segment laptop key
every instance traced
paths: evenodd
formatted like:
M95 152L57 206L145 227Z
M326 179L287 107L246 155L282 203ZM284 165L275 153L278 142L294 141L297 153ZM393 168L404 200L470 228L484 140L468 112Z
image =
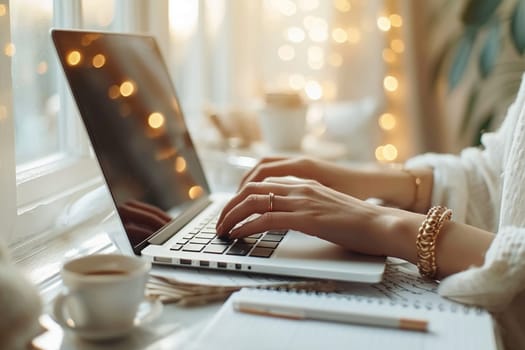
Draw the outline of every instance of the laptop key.
M275 234L267 233L262 239L262 241L266 241L279 242L284 238L282 237L284 236Z
M218 254L222 254L227 250L228 246L226 245L209 245L204 248L203 252L206 253Z
M188 243L183 247L182 251L193 252L198 252L202 251L202 249L206 246L199 244L194 244Z
M274 250L269 248L261 248L257 247L253 249L253 251L248 255L251 256L256 257L260 257L267 258L271 256Z
M208 245L206 244L210 243L211 239L199 238L193 238L187 243L191 244L195 244Z
M254 244L258 241L256 239L250 238L243 238L238 240L240 241L238 242L243 242L247 244Z
M197 238L212 239L216 237L217 236L213 233L200 233L196 235L195 238Z
M270 234L280 235L284 235L289 231L287 230L270 230L266 232Z
M211 244L230 245L233 241L225 238L216 238L211 241Z
M279 244L278 242L264 241L260 241L256 246L256 247L261 248L266 248L275 249L278 245Z
M236 242L229 250L226 255L234 255L243 256L247 255L250 250L253 246L253 245L240 242Z
M183 246L182 244L174 244L171 248L170 246L170 250L172 250L176 251L180 250Z

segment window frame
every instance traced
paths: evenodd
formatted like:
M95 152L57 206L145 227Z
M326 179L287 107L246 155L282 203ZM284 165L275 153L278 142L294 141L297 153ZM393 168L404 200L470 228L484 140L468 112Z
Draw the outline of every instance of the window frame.
M12 93L11 67L3 64L1 68L8 72L9 80L3 81L2 90L5 94L10 117L3 121L5 125L0 131L0 156L7 161L0 163L0 191L8 195L7 204L3 204L7 232L11 233L7 241L15 256L22 259L31 254L32 248L49 240L67 233L71 228L62 226L56 221L76 201L84 195L104 185L99 166L92 152L88 138L60 66L58 64L58 92L60 97L59 136L60 153L54 154L23 165L16 166L14 144L14 121ZM162 39L169 36L169 29L167 25L167 0L156 1L151 3L143 0L115 0L116 30L124 32L152 32ZM53 0L53 27L86 29L82 21L82 0ZM72 220L76 226L80 223L76 220ZM90 219L88 213L83 220ZM10 38L10 32L6 32L7 38ZM164 18L157 14L166 14ZM9 20L6 27L10 29Z

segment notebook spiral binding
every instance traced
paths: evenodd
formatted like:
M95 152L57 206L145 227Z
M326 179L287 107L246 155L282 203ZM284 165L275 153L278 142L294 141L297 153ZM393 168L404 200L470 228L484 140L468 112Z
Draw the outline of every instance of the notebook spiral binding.
M418 300L411 301L400 299L394 299L386 297L370 297L353 294L348 294L348 291L343 291L337 287L337 282L327 281L315 281L313 282L302 282L298 285L286 286L266 286L256 287L255 289L265 290L271 292L281 292L321 296L322 297L353 301L363 303L385 305L396 307L421 309L423 308L429 311L435 310L441 312L462 313L466 315L471 313L481 315L486 311L479 307L457 303L449 300L445 303L441 303L437 304L429 302L422 302Z

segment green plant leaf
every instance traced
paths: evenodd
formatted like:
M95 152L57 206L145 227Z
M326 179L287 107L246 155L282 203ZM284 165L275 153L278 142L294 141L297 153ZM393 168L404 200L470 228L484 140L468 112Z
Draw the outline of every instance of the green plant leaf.
M523 54L525 50L525 0L518 0L511 17L510 28L511 39L514 46L519 53Z
M458 85L462 78L468 65L474 42L477 32L476 27L467 27L460 41L456 50L455 54L449 73L448 77L449 89L452 90Z
M480 146L481 144L481 138L484 133L491 130L491 127L495 117L495 114L491 111L483 120L477 129L477 131L474 135L474 138L472 144L474 146Z
M465 7L461 16L462 22L466 25L477 26L481 26L485 24L491 17L499 5L501 4L502 0L469 0L468 4Z
M501 49L500 40L500 25L497 21L490 29L487 34L485 41L480 54L479 67L482 78L486 78L493 70L499 54Z

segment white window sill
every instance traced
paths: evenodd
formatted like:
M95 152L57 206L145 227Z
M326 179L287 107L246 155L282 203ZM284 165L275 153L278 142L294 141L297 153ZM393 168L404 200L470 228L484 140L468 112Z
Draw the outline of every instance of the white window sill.
M68 221L70 225L68 229L58 226L54 230L40 234L29 241L12 248L12 257L14 261L31 282L36 285L46 303L54 297L60 285L60 268L65 261L78 256L119 251L124 252L131 252L130 248L126 244L124 233L112 205L111 198L104 188L98 188L99 193L95 196L87 195L69 207L77 212L63 220ZM74 214L81 215L80 218Z

